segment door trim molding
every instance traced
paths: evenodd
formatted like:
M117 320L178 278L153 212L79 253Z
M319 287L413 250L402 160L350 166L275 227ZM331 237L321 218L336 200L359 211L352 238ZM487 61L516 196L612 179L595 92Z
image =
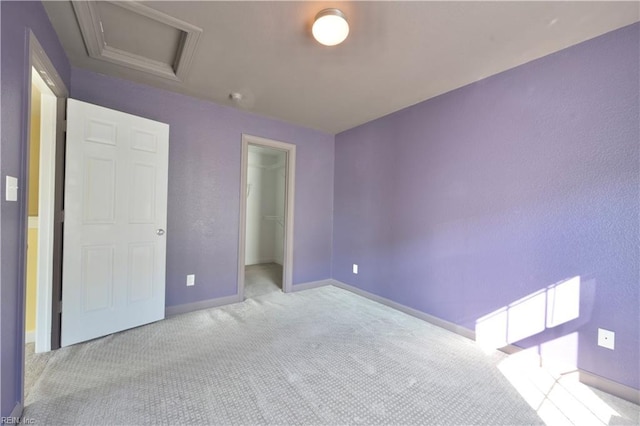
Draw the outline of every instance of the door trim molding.
M28 83L31 84L31 67L34 67L42 78L48 87L54 94L57 98L67 98L69 93L62 79L58 73L55 67L47 55L33 32L29 30L29 50L30 54L29 65L29 79Z
M33 31L29 30L27 35L28 41L28 57L26 73L24 81L24 92L26 96L26 103L23 114L23 142L21 165L22 170L28 170L29 154L29 147L32 73L34 69L53 96L54 101L57 105L55 110L57 117L54 122L56 131L53 137L54 147L59 150L63 148L63 144L59 143L64 130L59 128L60 118L64 116L64 112L60 107L68 96L69 92L58 72L39 42ZM44 329L41 333L49 337L49 342L44 342L44 347L40 346L42 350L51 350L52 314L54 302L51 296L53 292L53 276L44 285L48 284L47 290L48 300L37 301L37 305L46 304L44 308L49 314L36 319L36 330L41 327L41 322ZM23 313L26 308L26 241L28 229L28 210L25 196L21 209L23 229L21 231L24 243L21 254L20 279L23 285L21 299ZM25 353L24 349L25 329L25 320L24 315L20 320L20 333L16 334L21 339L18 346L19 350L18 357L21 361L20 394L20 400L13 411L21 413L24 394ZM48 254L52 256L50 260L53 264L54 246L51 246ZM51 223L48 224L51 229L55 228L54 217L50 217ZM39 214L39 227L43 227L43 217ZM28 176L25 172L25 183L24 187L28 189ZM62 195L56 193L51 201L57 200ZM55 232L53 232L51 241L54 245ZM54 149L54 161L57 153ZM38 284L38 292L40 292L40 284ZM37 276L40 277L40 270Z
M32 72L32 82L39 90L41 94L41 100L39 176L39 189L38 199L39 211L36 219L38 224L37 273L35 349L36 353L51 351L52 311L52 298L54 235L55 199L56 135L56 129L57 103L55 95L42 77L33 67Z
M295 185L296 153L296 145L246 134L242 134L242 145L241 170L239 194L240 207L238 257L238 271L237 294L240 300L244 300L245 274L246 219L247 199L246 193L249 145L255 145L285 151L286 158L285 211L285 226L283 272L283 293L293 292L293 247L294 225Z
M46 110L41 119L41 124L46 124L54 129L52 134L41 132L40 172L40 191L39 200L40 212L38 222L39 229L38 238L38 262L36 304L36 335L35 340L36 352L45 352L51 350L52 323L53 307L53 272L55 212L55 199L62 194L55 194L56 174L56 150L63 147L57 147L60 141L58 135L63 133L58 128L59 107L62 103L57 100L68 98L68 91L62 79L42 47L34 33L29 31L29 67L28 72L29 102L31 98L31 85L34 80L42 93L42 110ZM26 125L30 127L30 111ZM34 69L37 75L32 75Z

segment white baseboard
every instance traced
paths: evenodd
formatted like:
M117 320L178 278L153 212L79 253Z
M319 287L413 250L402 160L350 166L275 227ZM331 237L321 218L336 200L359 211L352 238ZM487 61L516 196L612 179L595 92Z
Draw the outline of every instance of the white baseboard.
M170 306L165 307L165 317L169 317L199 310L222 306L237 303L243 302L243 297L238 294L234 295L200 301L178 305ZM294 285L292 291L295 292L314 288L333 284L333 280L327 279L318 281L303 283Z
M331 279L324 279L326 280L321 280L303 283L293 285L292 292L296 292L315 288L325 286L332 285L335 281Z
M640 390L618 383L604 377L580 369L578 370L579 376L579 381L585 384L618 397L634 403L640 406Z
M13 409L9 417L13 419L17 419L21 417L23 412L23 406L20 402L16 402L16 404Z
M169 317L194 311L227 305L244 301L241 295L234 295L200 301L178 305L165 307L165 317Z
M35 330L31 331L26 331L25 334L25 343L31 343L35 342Z
M414 309L393 301L358 288L333 279L331 284L338 287L387 306L423 320L440 327L458 334L475 341L475 332L464 327L458 325L425 313L421 311Z
M405 313L475 341L475 332L466 328L406 306L383 297L368 292L334 279L331 279L331 285L348 291ZM622 384L584 370L578 369L580 382L618 397L640 405L640 390ZM499 350L508 354L512 354L524 350L516 345L509 345Z

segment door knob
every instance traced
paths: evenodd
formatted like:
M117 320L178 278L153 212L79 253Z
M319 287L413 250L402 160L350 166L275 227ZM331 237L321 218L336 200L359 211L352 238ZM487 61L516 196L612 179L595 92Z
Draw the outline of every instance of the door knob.
M156 232L157 235L160 236L164 235L165 234L165 230L163 229L157 229Z

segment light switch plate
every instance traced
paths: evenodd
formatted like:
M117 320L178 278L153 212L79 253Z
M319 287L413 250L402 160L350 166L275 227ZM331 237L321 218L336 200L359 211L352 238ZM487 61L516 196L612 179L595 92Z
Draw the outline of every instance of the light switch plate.
M615 332L609 330L598 328L598 345L602 347L614 350L615 344Z
M189 286L194 286L195 284L195 276L194 274L190 274L188 275L187 276L187 280L186 285Z
M8 176L6 178L6 192L5 190L6 201L18 201L18 179L14 177Z
M358 274L358 266L357 264L353 264L353 269L352 267L353 274Z

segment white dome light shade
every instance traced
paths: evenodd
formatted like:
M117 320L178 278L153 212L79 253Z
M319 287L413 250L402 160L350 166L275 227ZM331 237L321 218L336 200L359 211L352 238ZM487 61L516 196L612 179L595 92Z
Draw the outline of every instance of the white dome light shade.
M349 26L345 16L339 9L331 8L322 10L316 15L312 30L314 38L320 43L327 46L332 46L340 44L345 40L349 33Z

